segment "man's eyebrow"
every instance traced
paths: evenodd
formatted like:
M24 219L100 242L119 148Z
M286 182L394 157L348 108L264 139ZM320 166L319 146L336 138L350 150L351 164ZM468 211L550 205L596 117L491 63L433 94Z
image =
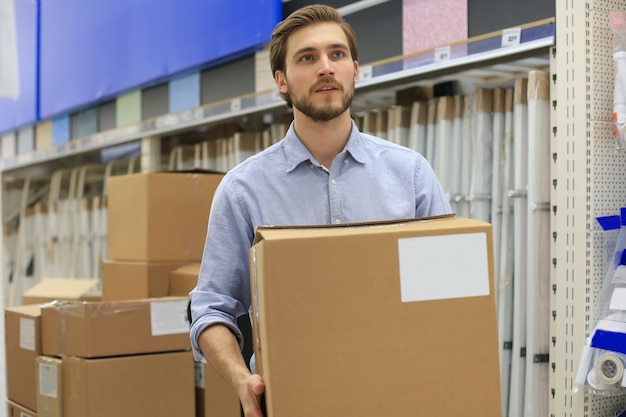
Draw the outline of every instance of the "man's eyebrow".
M320 48L313 47L307 46L309 47L304 47L299 49L295 51L293 55L296 56L300 54L315 51L320 49ZM345 50L349 49L347 45L342 43L334 43L336 44L331 44L326 47L321 49L345 49Z

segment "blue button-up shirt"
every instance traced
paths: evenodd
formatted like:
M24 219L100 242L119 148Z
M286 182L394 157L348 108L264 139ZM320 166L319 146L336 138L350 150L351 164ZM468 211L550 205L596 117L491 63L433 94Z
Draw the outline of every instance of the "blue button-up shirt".
M451 213L451 207L431 167L423 156L407 148L376 137L359 132L353 121L351 134L344 149L335 158L329 170L319 164L297 137L292 124L283 140L248 159L227 173L215 193L211 210L205 247L197 286L191 293L192 324L190 334L195 357L200 361L202 356L198 343L199 334L211 324L221 323L229 327L242 345L243 337L235 322L238 316L248 313L251 303L249 268L249 252L257 226L280 225L308 225L401 219Z

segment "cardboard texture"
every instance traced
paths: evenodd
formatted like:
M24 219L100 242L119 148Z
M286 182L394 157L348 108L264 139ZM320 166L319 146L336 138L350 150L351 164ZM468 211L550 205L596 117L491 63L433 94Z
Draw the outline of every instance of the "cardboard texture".
M8 399L33 411L37 411L36 384L36 374L35 361L37 356L41 354L41 308L37 305L5 307L6 368L7 388Z
M116 301L163 297L170 295L170 272L175 269L187 263L181 262L162 262L120 261L108 259L103 261L102 266L102 301Z
M199 261L202 256L210 208L214 192L224 174L177 172L154 172L114 176L108 180L108 258L116 260L139 261Z
M22 301L23 305L32 304L41 304L56 301L96 301L101 298L101 294L97 290L99 283L99 279L55 278L45 278L23 293Z
M169 294L172 296L188 296L191 291L196 287L201 264L199 263L193 263L182 266L170 272L169 287Z
M62 360L59 358L44 356L38 356L36 359L37 385L36 396L37 394L37 409L39 414L43 417L63 417L63 384L62 379L63 375L62 368Z
M37 417L37 413L35 411L31 410L9 400L7 402L8 408L8 412L7 417Z
M240 417L240 402L236 392L223 378L211 364L196 362L196 417Z
M44 355L54 356L69 355L88 358L186 350L192 349L189 337L187 311L188 297L165 297L161 298L112 302L93 302L63 303L42 306L42 348Z
M416 415L441 416L501 416L501 408L497 325L493 284L492 225L474 220L451 217L427 220L339 227L301 228L259 228L251 254L251 281L257 370L265 379L267 417L340 415L412 417Z
M106 416L125 417L147 416L154 417L195 417L194 394L194 365L192 352L172 352L155 354L126 356L96 359L87 359L75 357L63 357L63 417L102 417Z

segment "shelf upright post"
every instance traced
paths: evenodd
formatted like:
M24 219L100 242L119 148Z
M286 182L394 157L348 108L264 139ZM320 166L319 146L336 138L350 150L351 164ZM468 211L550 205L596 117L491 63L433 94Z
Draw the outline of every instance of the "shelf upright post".
M141 139L141 172L152 172L159 171L161 167L161 138L156 136L149 136Z
M626 407L626 398L591 395L581 388L576 390L575 381L584 344L595 324L594 310L606 271L608 241L595 219L600 216L618 214L626 196L626 152L617 150L613 139L612 114L612 81L613 77L612 38L609 17L610 11L626 11L626 3L616 0L556 0L556 65L558 72L553 80L553 109L552 169L551 222L553 246L552 259L551 339L550 416L587 417L611 417Z

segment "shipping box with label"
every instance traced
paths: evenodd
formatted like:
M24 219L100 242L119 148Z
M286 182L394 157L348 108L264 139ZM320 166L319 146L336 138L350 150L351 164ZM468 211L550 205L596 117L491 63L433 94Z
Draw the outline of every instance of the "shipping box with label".
M41 308L37 305L25 305L27 306L5 307L6 368L7 388L8 399L33 411L37 411L36 382L36 372L35 363L37 356L41 354Z
M63 406L62 359L54 357L44 356L39 356L36 358L37 386L37 406L38 414L43 417L63 417Z
M210 210L214 193L224 174L177 172L154 172L152 173L131 174L111 177L108 181L108 258L116 260L141 261L199 261L202 255Z
M488 223L453 217L341 226L290 228L270 227L258 229L250 257L256 365L266 384L267 417L305 417L357 415L361 417L468 416L501 417L499 361L496 312L493 284L492 229Z
M42 306L42 352L46 355L53 356L68 355L89 358L159 352L191 350L187 312L188 297L164 297L160 298L109 302L91 302L63 303Z

